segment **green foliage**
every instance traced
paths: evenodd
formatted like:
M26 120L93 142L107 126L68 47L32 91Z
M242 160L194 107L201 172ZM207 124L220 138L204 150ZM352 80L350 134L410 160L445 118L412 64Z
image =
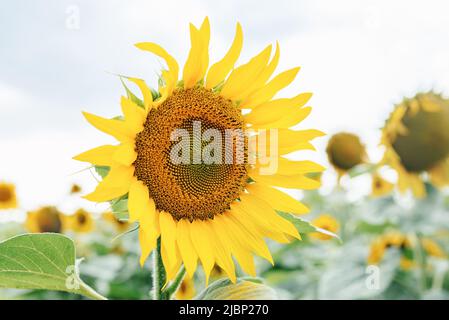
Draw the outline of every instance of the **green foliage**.
M75 247L73 241L65 236L58 234L25 234L11 238L0 243L0 287L7 288L52 290L68 292L83 295L90 298L97 299L103 298L79 278L75 253Z

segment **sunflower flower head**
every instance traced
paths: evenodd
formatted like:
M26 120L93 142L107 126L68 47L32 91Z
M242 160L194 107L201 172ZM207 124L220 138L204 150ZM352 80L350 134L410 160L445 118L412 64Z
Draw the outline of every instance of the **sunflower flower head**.
M0 182L0 210L5 209L14 209L18 206L16 193L14 184Z
M104 219L112 224L117 230L118 231L122 233L127 231L130 227L130 224L126 221L118 218L111 212L106 212L102 214L103 219Z
M382 143L386 149L382 163L387 164L398 172L398 187L401 192L411 189L416 197L421 197L425 195L425 190L423 182L425 172L430 177L430 181L437 187L449 184L449 129L449 100L432 92L427 93L420 93L410 99L406 98L394 109L383 130Z
M150 89L142 79L126 78L140 88L142 99L130 94L120 100L123 117L108 119L85 112L84 116L94 127L116 138L118 145L104 145L78 155L74 159L109 168L109 173L86 199L97 202L109 201L120 198L127 201L130 222L138 222L142 266L160 237L162 258L168 281L174 278L182 262L185 266L188 276L192 277L200 262L204 270L207 281L216 263L232 281L236 281L234 258L247 274L255 275L254 253L274 263L264 239L268 237L284 244L300 236L294 225L279 215L276 210L299 214L305 213L309 210L302 204L275 187L294 189L316 189L321 185L318 181L308 178L307 174L324 171L323 167L310 161L292 161L282 156L295 151L314 148L309 141L324 134L317 130L293 130L289 129L307 117L311 110L307 105L311 93L302 93L290 98L274 98L276 94L294 80L300 68L296 67L273 76L279 61L280 48L270 45L244 64L237 66L243 42L242 27L237 23L234 40L223 58L209 66L210 25L207 17L199 28L190 24L191 49L182 71L175 58L159 45L149 42L139 43L135 46L162 59L166 64L157 90Z
M95 222L91 214L85 210L83 209L78 209L74 214L66 217L67 223L68 228L73 231L79 233L88 233L94 230L95 226Z
M324 214L320 215L312 221L312 225L319 228L333 233L337 233L339 231L340 225L337 219L332 216L328 214ZM312 232L314 233L310 233L310 237L315 239L324 240L328 240L332 239L332 236L323 233L317 232Z
M61 233L64 229L64 215L56 208L52 206L46 206L34 211L28 212L27 217L25 222L25 226L28 231L34 233Z
M365 147L358 136L354 134L345 132L341 132L333 135L329 140L326 150L329 161L339 175L340 177L356 166L365 162L367 157Z

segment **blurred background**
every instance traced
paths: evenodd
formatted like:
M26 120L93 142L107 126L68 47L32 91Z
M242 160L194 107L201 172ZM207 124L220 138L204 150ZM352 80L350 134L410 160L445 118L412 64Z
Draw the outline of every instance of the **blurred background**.
M55 206L59 211L70 214L81 208L89 212L97 219L109 206L96 205L82 199L79 195L91 190L97 182L86 166L71 159L80 152L112 141L105 135L100 135L84 121L80 111L86 110L104 116L115 116L119 111L119 100L124 91L117 74L142 78L155 88L161 60L135 49L134 42L149 41L159 43L183 63L186 59L189 47L188 22L198 24L208 15L211 22L211 61L220 58L231 43L236 22L241 22L244 33L244 45L240 64L270 43L280 42L281 56L279 70L301 65L300 74L292 85L281 93L286 96L302 91L313 92L311 116L300 125L302 129L315 128L329 134L313 142L318 152L302 152L294 157L314 160L330 168L321 177L323 185L321 191L298 195L313 209L310 219L327 212L338 219L340 228L333 230L341 235L343 245L337 240L304 242L279 253L281 269L273 271L266 266L262 274L290 298L354 298L379 297L380 293L368 291L358 281L353 290L338 296L335 288L348 287L340 275L357 273L358 278L363 277L370 243L393 225L412 230L417 225L425 225L436 232L436 226L447 228L447 196L427 185L429 197L418 204L409 196L390 195L381 199L369 200L372 192L372 181L370 174L345 175L337 185L338 172L332 169L325 151L329 139L335 132L348 131L357 134L365 146L370 160L377 163L382 157L384 149L379 146L382 128L394 106L406 97L430 90L449 94L448 1L416 1L356 0L328 1L172 1L105 0L101 1L46 1L19 0L0 3L0 181L15 184L19 208L0 211L0 221L23 223L26 213L44 206ZM437 280L441 282L437 296L448 296L443 291L446 268L438 265L444 273L417 281L404 284L399 290L407 298L422 298ZM75 183L81 190L71 192ZM324 262L326 255L334 264ZM395 293L387 293L393 297L402 297ZM382 283L383 289L389 287L389 283ZM117 270L124 269L118 261ZM89 237L86 243L96 242ZM111 286L108 279L103 286Z

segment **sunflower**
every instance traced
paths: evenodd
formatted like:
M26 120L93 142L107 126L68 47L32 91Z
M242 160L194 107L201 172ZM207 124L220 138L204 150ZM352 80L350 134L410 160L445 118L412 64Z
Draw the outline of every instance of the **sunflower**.
M194 297L196 293L194 281L194 280L195 279L186 277L182 281L178 290L176 293L176 299L179 300L192 300Z
M372 196L375 197L382 197L387 195L391 193L392 192L394 188L394 184L386 180L376 173L375 172L372 176Z
M73 215L69 216L66 217L67 223L68 228L71 230L75 232L82 233L86 233L90 232L94 229L95 225L95 222L93 218L90 213L83 209L78 209Z
M45 232L54 233L61 233L64 229L64 215L53 206L45 206L35 211L29 212L26 219L25 224L26 229L30 232L35 233L47 233Z
M111 212L104 212L102 216L104 219L114 225L117 230L122 233L127 231L130 227L130 223L127 222L129 221L126 221L119 219Z
M17 208L17 199L16 194L15 187L13 184L0 182L0 210L3 209L13 209Z
M81 186L77 185L79 184L74 184L71 186L70 193L71 194L76 194L81 192L82 190Z
M354 134L345 132L341 132L333 135L329 140L326 150L328 156L328 160L337 172L340 179L343 175L356 166L365 162L366 162L367 158L365 147L358 136Z
M290 69L272 77L279 60L279 44L272 58L272 45L268 46L246 63L234 68L241 51L243 38L241 26L237 24L235 38L226 55L209 68L209 54L210 26L207 17L199 28L190 25L191 48L182 72L182 80L177 80L180 72L177 61L156 43L137 43L137 48L154 54L165 61L167 68L162 71L158 90L151 90L142 79L126 78L138 86L143 96L142 101L133 94L121 98L123 117L108 119L85 112L84 116L91 125L119 140L119 145L104 145L76 156L76 160L110 168L109 173L86 198L97 203L119 198L128 200L129 222L139 221L139 239L142 252L140 261L142 265L160 238L162 259L169 280L174 278L183 261L188 275L192 277L200 260L207 279L216 262L232 281L236 282L234 257L248 274L255 276L254 253L273 263L272 257L263 238L269 238L284 243L300 236L294 225L279 215L275 210L299 214L309 212L304 205L274 187L297 189L317 189L321 183L306 177L307 173L324 171L323 167L309 161L291 161L281 156L302 149L314 149L309 141L324 134L317 130L289 130L310 114L311 108L305 106L312 94L302 93L294 97L273 99L276 94L294 80L299 68ZM212 139L225 141L230 129L232 148L218 148L208 154L215 156L216 163L196 158L197 150L204 147L203 154L211 144L205 145L203 138L211 131L220 133ZM276 151L277 171L271 174L264 173L265 165L261 160L267 149ZM250 137L240 139L234 132L245 132L251 129L258 142L256 149L248 147ZM177 133L186 134L187 148L178 148L184 136ZM260 135L270 129L268 139L263 140ZM187 162L175 158L181 154L187 156ZM189 153L193 149L193 158Z
M337 233L340 227L339 222L332 216L328 214L322 214L313 220L311 223L316 227L329 231L333 233ZM316 232L312 232L314 233L310 233L310 237L321 240L328 240L332 239L332 236L322 233Z
M415 264L412 257L408 256L404 253L413 249L413 243L409 237L397 231L392 231L379 237L372 242L368 259L368 264L378 264L383 260L385 253L389 248L398 248L402 253L400 261L400 265L402 269L407 270L415 266ZM427 255L437 258L446 258L447 256L438 243L428 237L420 239L420 244Z
M432 184L439 187L449 184L449 129L449 101L432 92L427 93L420 93L410 99L405 99L395 108L383 129L381 142L385 147L385 153L381 163L391 166L398 174L397 188L402 192L411 189L416 197L425 197L425 189L423 181L424 173L428 175Z

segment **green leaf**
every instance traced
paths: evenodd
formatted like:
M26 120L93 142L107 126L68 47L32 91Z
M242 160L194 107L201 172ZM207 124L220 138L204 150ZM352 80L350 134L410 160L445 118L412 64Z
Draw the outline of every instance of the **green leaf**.
M69 238L60 234L45 233L41 234L26 234L13 237L0 243L0 287L5 288L28 289L36 289L62 291L83 295L92 299L105 299L82 281L79 276L76 258L74 242Z
M96 172L103 180L106 177L110 170L110 167L106 166L94 166Z
M296 228L300 234L305 234L315 232L317 232L328 235L334 238L340 239L337 235L331 232L317 227L312 225L311 223L289 213L283 212L278 212L281 216L292 223Z
M241 278L234 284L228 279L221 279L213 283L209 286L194 299L196 300L275 300L279 298L275 290L261 283L260 278L251 278Z

